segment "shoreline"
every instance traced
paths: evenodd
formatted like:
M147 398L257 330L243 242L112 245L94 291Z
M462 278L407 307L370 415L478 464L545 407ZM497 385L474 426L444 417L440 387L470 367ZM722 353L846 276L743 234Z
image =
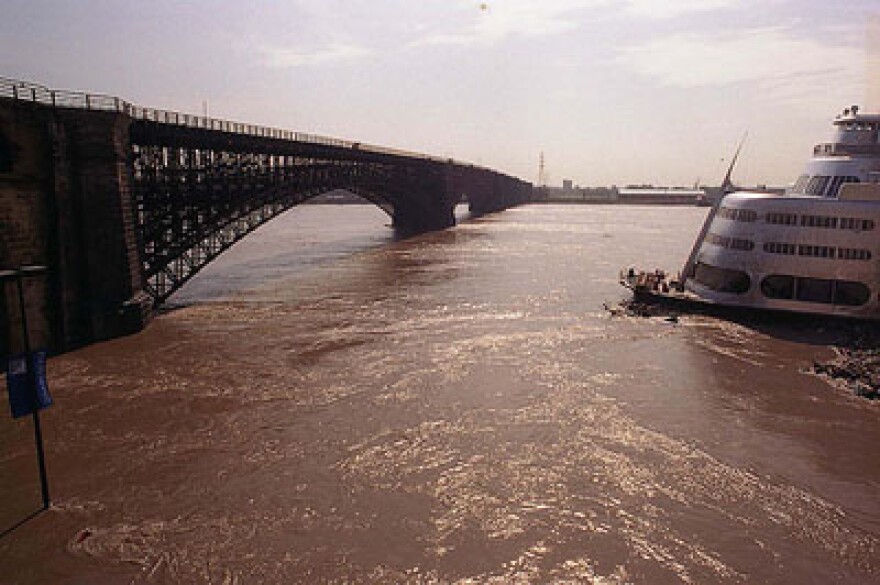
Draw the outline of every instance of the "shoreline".
M832 346L836 357L826 361L813 361L813 372L833 382L841 385L857 396L871 400L880 400L880 334L875 330L868 329L863 326L861 331L857 328L853 330L848 343Z

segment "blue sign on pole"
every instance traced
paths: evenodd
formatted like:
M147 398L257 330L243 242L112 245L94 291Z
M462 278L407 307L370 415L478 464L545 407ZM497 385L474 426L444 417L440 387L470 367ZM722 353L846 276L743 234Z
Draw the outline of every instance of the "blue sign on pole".
M13 418L17 418L31 414L37 410L43 409L51 405L52 401L48 388L46 377L46 351L36 351L29 354L18 354L9 356L7 364L7 384L10 406ZM33 374L33 388L29 380L29 371Z

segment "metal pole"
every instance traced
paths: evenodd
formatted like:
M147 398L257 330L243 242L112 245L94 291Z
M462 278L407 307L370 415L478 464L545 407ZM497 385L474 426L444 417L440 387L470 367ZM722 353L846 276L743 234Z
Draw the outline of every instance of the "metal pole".
M21 316L22 332L27 368L27 381L31 396L35 439L41 486L43 509L49 509L50 501L43 443L39 414L35 373L30 366L30 347L26 308L22 283L25 273L20 270L16 274L16 282Z
M742 147L747 136L745 132L736 150L726 174L722 182L720 195L713 205L705 220L700 232L694 244L681 274L680 286L684 287L686 281L693 276L697 255L712 223L720 207L724 196L733 190L731 176Z

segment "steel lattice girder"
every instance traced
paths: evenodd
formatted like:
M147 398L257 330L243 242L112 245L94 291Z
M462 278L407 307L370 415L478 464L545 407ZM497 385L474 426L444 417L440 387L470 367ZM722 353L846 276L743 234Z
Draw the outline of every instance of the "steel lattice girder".
M320 146L308 156L269 153L266 146L291 146L283 141L245 137L231 139L226 133L187 129L177 132L158 124L149 132L132 128L132 163L133 193L146 289L158 305L202 268L233 244L261 225L302 201L326 191L342 188L362 194L390 212L394 202L384 201L377 188L395 174L388 164L345 160L338 156L324 157L331 148Z
M145 289L158 305L217 256L258 227L293 206L319 194L336 189L349 190L378 205L396 220L398 211L421 208L423 214L440 214L435 226L453 219L451 210L466 190L481 210L497 210L526 199L527 183L489 170L422 157L358 149L356 144L346 147L255 136L134 119L130 126L132 186L138 240L142 258Z

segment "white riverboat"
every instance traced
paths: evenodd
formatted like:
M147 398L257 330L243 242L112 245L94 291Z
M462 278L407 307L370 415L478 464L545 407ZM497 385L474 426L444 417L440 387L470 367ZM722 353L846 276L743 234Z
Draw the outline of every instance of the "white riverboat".
M663 273L638 273L631 269L621 274L621 282L639 296L690 301L733 307L765 309L880 320L880 134L880 114L864 114L855 105L834 118L834 141L816 146L803 174L783 195L742 191L725 194L712 208L681 275L667 282Z

